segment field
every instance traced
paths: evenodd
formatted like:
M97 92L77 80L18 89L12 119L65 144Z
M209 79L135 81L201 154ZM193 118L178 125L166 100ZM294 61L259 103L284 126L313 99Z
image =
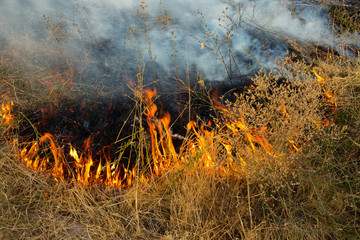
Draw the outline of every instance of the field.
M96 84L78 83L77 78L80 74L63 50L55 62L48 63L29 62L36 54L47 58L54 53L38 51L24 56L20 50L5 49L0 52L1 116L0 177L0 239L360 239L360 72L359 49L347 41L343 52L334 48L327 48L310 43L288 41L289 49L287 56L277 60L277 68L260 70L249 75L249 81L239 89L220 93L199 74L192 76L187 65L184 77L176 71L176 83L182 90L176 93L183 107L183 119L178 119L161 107L166 99L145 81L148 75L155 78L156 65L152 55L149 28L153 23L147 18L145 5L137 8L145 27L143 31L150 47L150 70L146 70L136 48L137 58L134 82L129 81L128 88L114 91L129 91L129 114L121 120L125 129L115 133L116 159L95 158L95 144L82 147L65 142L69 132L61 125L64 136L46 135L44 129L50 129L44 121L44 116L50 116L53 107L59 109L77 102L72 112L87 106L80 101L93 94L98 102L102 99L109 99L112 93ZM360 30L358 6L333 5L329 9L337 37L346 39L348 35ZM169 24L167 14L164 18L157 19L157 24ZM129 27L135 47L137 30ZM179 137L173 132L182 127L183 134ZM125 138L123 142L117 141L120 135ZM55 118L52 123L64 124ZM224 61L225 69L232 70ZM207 48L207 42L198 45ZM176 143L176 138L181 138L181 143ZM67 153L76 148L77 153Z

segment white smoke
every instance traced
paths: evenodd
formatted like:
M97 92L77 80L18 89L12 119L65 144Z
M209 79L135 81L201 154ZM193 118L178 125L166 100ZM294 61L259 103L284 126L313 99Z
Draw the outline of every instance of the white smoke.
M330 28L325 9L317 5L305 4L305 0L294 6L286 1L274 0L234 0L230 1L212 0L184 0L180 1L170 0L147 0L145 10L149 15L149 21L156 21L157 17L166 15L172 18L172 23L164 30L160 24L150 24L151 49L156 68L157 78L165 80L171 75L175 75L175 53L177 60L177 66L180 76L184 76L187 65L195 72L199 72L209 80L224 80L231 74L237 75L253 73L260 68L276 68L275 59L286 57L288 39L300 41L309 41L328 46L332 42L336 42ZM129 43L130 34L127 25L140 29L146 26L145 22L137 12L141 2L125 0L72 0L68 1L40 0L9 0L0 3L0 37L13 47L24 42L15 40L25 36L39 42L44 42L47 47L52 46L49 42L52 36L49 32L49 27L53 21L61 23L68 39L61 40L60 45L65 53L72 54L80 58L90 58L93 65L89 67L92 73L100 72L105 68L109 69L110 78L118 78L121 62L134 65L135 70L136 61L134 49ZM146 69L150 68L148 39L146 37L137 41L137 49L143 49L140 57L145 59ZM98 44L102 45L93 53L89 47ZM230 48L226 38L227 34L231 37ZM176 54L174 48L173 37L175 35Z

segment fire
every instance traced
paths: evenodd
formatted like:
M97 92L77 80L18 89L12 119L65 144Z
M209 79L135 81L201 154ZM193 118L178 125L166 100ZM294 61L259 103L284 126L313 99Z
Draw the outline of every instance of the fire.
M325 98L325 102L327 102L328 103L330 108L333 113L336 108L337 108L337 103L335 100L335 95L327 90L325 84L328 80L326 77L323 77L321 76L317 73L315 68L313 68L313 71L321 87L321 89L323 93ZM324 75L323 73L322 75Z
M244 121L242 116L240 116L238 121L234 123L226 123L227 128L231 130L234 134L240 134L242 133L245 137L250 145L252 150L254 151L257 149L254 144L258 144L269 153L271 154L272 152L272 148L268 141L266 139L264 134L266 133L267 127L257 128L259 129L253 128L249 128Z
M48 140L50 143L50 149L54 158L55 163L52 169L52 173L55 178L59 177L62 178L63 176L64 171L63 166L62 152L61 151L55 143L52 135L48 133L46 133L39 139L39 143L41 144L45 141Z
M26 146L20 151L20 158L24 161L26 166L36 171L46 172L51 174L55 180L66 180L71 179L71 182L75 182L86 186L98 183L117 188L125 186L129 186L136 177L134 169L130 170L121 167L119 164L111 163L107 159L105 166L103 166L100 159L97 164L96 171L92 171L95 164L90 147L91 145L92 138L90 137L84 141L84 147L81 154L79 155L77 150L70 144L68 156L76 160L72 162L67 158L63 149L57 145L53 135L46 133L33 143ZM49 147L52 157L42 157L47 151L47 149L41 146L47 141L51 146ZM125 172L125 176L121 177L121 172ZM144 177L141 177L142 182L144 182Z
M70 150L69 155L75 159L75 163L76 167L75 169L77 177L77 181L82 183L85 185L89 185L90 173L90 169L93 164L92 153L92 152L88 150L90 149L91 137L89 137L89 138L85 140L84 145L85 145L83 154L79 157L75 148L73 148L70 143ZM102 168L101 167L101 162L100 162L98 167ZM98 180L98 176L94 178ZM84 154L87 152L88 152L88 154Z
M203 155L199 157L197 161L198 166L201 165L206 169L216 167L214 156L216 156L214 153L214 140L215 132L206 130L204 124L200 125L200 129L196 129L196 124L194 121L190 121L187 126L188 130L192 130L192 131L195 135L196 139L196 143L193 143L192 146L193 146L192 151L193 154L197 154L197 149Z
M316 76L318 81L320 85L325 84L323 83L327 81L327 79L325 78L320 76L317 72L315 68L313 68L313 71L315 75Z
M157 111L157 107L154 103L153 97L157 94L156 90L147 89L144 94L145 96L144 100L147 107L146 108L145 114L147 117L147 122L149 130L151 137L152 151L153 163L153 167L155 175L158 175L172 164L178 162L177 155L173 143L169 125L171 120L170 113L165 113L163 117L159 119L156 118L155 115Z
M233 147L230 142L219 138L221 144L224 148L226 156L226 160L221 162L217 159L216 147L216 141L217 137L210 120L207 124L202 124L198 127L196 122L191 121L187 124L188 132L187 137L188 148L179 153L176 152L172 139L172 133L170 127L171 118L169 113L165 112L162 116L158 116L158 107L154 102L154 98L157 94L156 90L147 89L143 93L143 98L145 109L144 113L147 118L148 129L151 137L151 152L152 156L151 171L147 173L138 170L136 165L129 168L124 167L118 163L112 162L110 158L104 153L104 158L94 159L93 154L91 149L92 137L87 138L84 143L81 153L69 143L68 148L63 146L61 148L56 142L56 137L49 133L45 133L36 140L24 145L19 154L26 166L36 171L45 172L49 174L57 181L61 180L76 183L87 186L93 185L99 183L108 186L116 188L126 187L131 185L136 181L144 183L153 175L158 176L171 169L179 169L186 165L190 164L189 159L196 159L196 161L191 163L196 168L200 168L207 171L215 171L221 174L225 174L236 171L235 159L233 155ZM265 137L266 127L256 129L248 127L240 115L239 121L225 124L233 134L242 134L247 139L252 151L256 151L258 146L271 154L272 149ZM6 123L10 123L10 120L15 119L11 113L11 103L3 106L1 113ZM229 111L216 100L214 100L219 110L228 113ZM237 155L236 158L241 160L241 165L247 164L241 156ZM54 111L51 107L50 114Z
M14 119L13 115L12 114L11 110L14 104L11 100L10 102L6 103L7 104L2 103L1 111L0 115L3 120L4 124L8 126L9 126Z
M199 169L225 175L243 172L248 162L248 153L256 157L256 162L276 160L279 155L268 140L268 126L253 127L246 121L241 113L236 116L226 107L221 104L217 98L217 90L212 97L214 106L222 114L222 123L215 124L211 121L201 124L191 120L187 125L187 133L184 139L185 143L179 151L175 151L170 124L171 118L169 113L158 113L158 108L154 99L157 93L156 89L148 89L141 93L137 93L142 99L151 142L151 160L146 168L151 170L144 171L139 164L124 166L118 161L114 162L106 151L107 147L94 155L92 149L92 136L88 137L84 142L82 149L75 147L70 143L57 144L57 137L49 133L45 133L29 143L18 141L20 147L19 156L26 166L35 171L48 173L57 181L61 180L86 186L92 186L96 184L101 184L115 188L121 188L130 186L136 182L145 183L154 176L159 176L173 169L182 169L186 166L193 166L189 169ZM3 124L9 126L15 118L12 112L13 102L2 103L2 108L0 113L3 120ZM292 151L298 152L303 144L299 140L295 129L291 129L292 134L288 139ZM285 104L279 104L279 113L283 121L291 121L291 115L286 108ZM333 94L324 91L326 101L331 103L336 107ZM314 73L318 78L320 84L324 85L326 79L319 76L314 69ZM239 152L237 144L241 144L245 148ZM46 116L44 109L42 121L46 121ZM55 111L51 106L49 116ZM231 135L231 139L221 137ZM325 125L324 118L321 122Z
M289 117L289 115L284 104L280 104L280 112L283 117L283 121L284 120Z

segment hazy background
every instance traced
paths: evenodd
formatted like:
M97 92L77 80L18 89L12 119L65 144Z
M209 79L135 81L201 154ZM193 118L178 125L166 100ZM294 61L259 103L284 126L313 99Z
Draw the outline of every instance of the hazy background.
M165 83L173 81L171 76L176 76L176 68L179 77L185 80L186 66L188 65L193 79L196 73L202 74L205 79L211 81L228 81L229 75L236 80L239 76L255 73L260 68L272 69L276 67L275 60L287 56L287 40L312 42L325 46L336 45L338 42L331 28L325 8L305 1L255 0L222 1L218 0L193 0L171 1L147 0L145 10L148 14L152 55L154 60L156 78ZM137 65L136 51L130 38L129 27L133 29L141 29L146 27L146 21L137 14L141 1L115 0L71 0L67 1L41 0L3 0L0 4L0 46L4 49L16 49L20 57L27 56L32 63L41 63L51 68L57 65L72 63L76 66L79 78L85 84L96 83L112 88L124 85L131 81L136 81ZM138 32L134 36L138 37L137 47L146 67L145 74L146 83L153 81L147 36L140 38L145 32ZM155 23L159 16L167 16L172 18L167 25ZM231 36L230 42L226 36Z

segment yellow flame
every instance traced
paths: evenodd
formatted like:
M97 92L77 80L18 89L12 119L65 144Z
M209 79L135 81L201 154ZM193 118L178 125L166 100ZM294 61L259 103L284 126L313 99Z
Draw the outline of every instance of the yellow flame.
M321 77L317 72L314 66L313 71L313 72L317 78L318 82L322 85L326 80L326 78Z
M70 154L69 152L70 156L71 156L75 159L77 163L80 163L80 161L79 157L75 148L73 148L70 144Z
M157 93L156 89L152 90L148 89L138 95L142 97L145 108L145 113L151 139L152 161L151 174L157 176L172 168L177 168L189 164L189 159L196 159L194 166L203 169L223 174L228 174L241 171L247 164L246 158L241 155L231 141L222 139L212 127L211 120L206 124L198 124L194 121L190 121L187 125L188 133L187 148L184 152L190 156L175 151L170 126L171 120L170 113L158 114L158 108L154 102L154 98ZM54 136L49 133L45 133L36 141L23 147L19 154L25 165L36 171L45 171L50 173L56 181L72 178L72 180L84 185L90 185L96 183L101 183L111 187L126 187L131 185L136 181L144 183L152 177L136 170L138 166L130 166L126 168L118 163L112 163L110 157L105 155L106 164L102 165L101 160L95 159L95 164L92 155L91 147L92 137L86 139L80 155L76 149L70 144L70 151L65 154L63 148L57 145ZM245 144L248 153L253 153L259 155L270 155L274 158L279 155L273 152L272 146L267 139L267 126L254 128L244 120L243 116L240 112L236 119L228 118L221 130L237 139L243 139L241 144ZM1 114L4 124L10 124L14 118L11 111L13 103L9 102L6 104L2 103ZM225 116L230 113L229 108L222 105L217 99L216 92L212 98L215 107ZM296 152L300 150L299 144L301 145L296 137L296 130L291 130L295 132L288 140L292 147ZM280 112L284 119L291 120L284 104L280 104ZM334 94L324 91L327 101L337 104L333 100ZM224 154L220 162L218 158L218 142ZM321 85L326 80L319 76L314 67L314 73ZM49 150L53 154L50 162L48 154ZM66 161L69 156L76 161ZM46 148L44 142L48 142L50 147ZM325 127L325 120L321 119Z
M2 103L1 111L0 112L0 116L2 117L3 121L7 126L11 125L11 123L14 119L14 115L13 117L11 110L13 105L14 105L13 101L11 101L7 103L6 104Z

